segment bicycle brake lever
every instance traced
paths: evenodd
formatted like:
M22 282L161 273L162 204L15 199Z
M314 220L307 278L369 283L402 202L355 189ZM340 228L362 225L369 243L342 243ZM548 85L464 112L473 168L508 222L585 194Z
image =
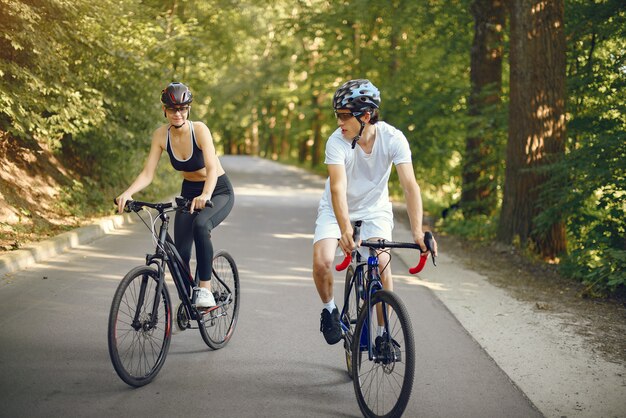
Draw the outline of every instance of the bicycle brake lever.
M435 258L436 258L435 254L433 250L434 242L434 238L433 234L429 231L427 231L424 237L424 241L428 251L430 252L432 261L434 266L436 266L436 263Z

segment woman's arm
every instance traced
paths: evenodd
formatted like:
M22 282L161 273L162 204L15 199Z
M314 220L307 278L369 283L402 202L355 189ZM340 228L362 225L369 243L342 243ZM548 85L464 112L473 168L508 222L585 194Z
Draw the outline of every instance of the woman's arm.
M202 209L206 206L206 201L210 200L216 186L218 174L218 164L216 152L212 136L208 127L203 122L195 122L194 127L197 142L202 151L204 159L206 172L206 178L202 194L194 198L189 211L193 211L195 209Z
M149 153L143 169L132 184L116 199L118 206L118 212L122 214L126 201L132 200L132 195L148 186L152 181L161 155L163 150L159 133L160 133L158 128L153 134Z

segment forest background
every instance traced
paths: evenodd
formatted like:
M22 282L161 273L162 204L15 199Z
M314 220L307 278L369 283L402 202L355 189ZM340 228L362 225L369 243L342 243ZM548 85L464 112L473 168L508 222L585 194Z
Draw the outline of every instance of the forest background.
M339 85L351 78L369 78L382 92L381 117L404 132L412 147L415 172L425 200L425 210L438 220L435 228L476 241L496 241L522 249L528 257L557 265L562 274L584 283L589 294L612 295L623 293L626 283L626 6L621 0L400 0L378 1L273 0L71 0L0 0L0 243L4 252L78 225L92 217L112 213L111 197L118 195L140 171L148 151L151 131L163 122L159 94L169 81L182 81L191 87L194 97L191 119L204 121L212 131L219 153L255 155L325 173L323 154L325 140L336 126L331 106L332 95ZM157 198L176 193L180 182L169 165L161 163L156 181L141 197ZM392 179L392 193L402 194L396 179Z

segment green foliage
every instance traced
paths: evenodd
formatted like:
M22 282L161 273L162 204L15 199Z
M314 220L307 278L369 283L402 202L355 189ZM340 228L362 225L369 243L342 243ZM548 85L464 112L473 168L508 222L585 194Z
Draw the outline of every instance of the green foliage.
M83 218L93 215L93 207L102 207L104 196L99 192L98 185L94 180L88 177L84 177L82 181L74 180L70 186L62 187L59 194L57 204L61 210L70 215L77 218Z
M189 84L195 96L190 118L205 121L214 135L218 151L225 153L250 153L323 171L323 142L336 127L330 100L336 88L347 79L369 77L382 91L381 117L407 134L413 152L414 167L428 213L437 213L460 198L462 164L466 135L488 130L495 150L485 157L498 167L495 189L501 190L507 91L503 82L503 106L490 110L477 121L468 117L469 63L473 25L470 0L430 1L392 0L376 2L361 0L329 1L238 0L98 0L0 0L0 130L24 142L36 141L53 150L72 170L73 181L62 190L61 206L74 215L83 216L100 207L110 209L109 201L139 173L149 149L151 131L163 121L159 101L160 90L173 79ZM626 19L622 0L567 0L568 66L568 150L564 159L555 163L553 179L573 185L567 189L548 184L543 192L553 203L537 218L539 229L560 218L567 221L570 252L562 262L563 271L607 292L625 285L626 217L625 85ZM460 210L438 225L445 230L479 240L492 239L496 223L493 217L464 218ZM141 195L159 197L177 192L180 176L163 160L153 185ZM390 191L402 194L394 176Z
M461 236L471 241L478 242L482 242L491 241L495 239L498 222L497 217L482 215L476 215L469 218L465 218L462 210L454 210L444 219L437 221L437 227L443 231L456 235Z

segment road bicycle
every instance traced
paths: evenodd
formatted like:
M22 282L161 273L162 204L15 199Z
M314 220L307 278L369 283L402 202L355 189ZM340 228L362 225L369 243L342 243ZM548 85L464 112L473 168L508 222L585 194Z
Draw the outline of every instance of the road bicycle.
M344 293L344 302L340 317L348 374L352 379L358 403L363 415L367 417L400 417L405 410L412 390L415 366L415 350L413 330L407 310L403 302L394 292L383 289L380 273L387 266L379 267L379 251L389 252L392 248L422 249L417 244L379 240L361 242L360 246L369 248L369 255L365 261L358 249L346 256L342 263L336 266L337 272L347 268ZM429 252L435 265L432 233L428 232L424 235L427 251L421 254L419 263L408 271L412 274L416 274L422 270L427 260ZM361 220L354 223L354 242L359 243Z
M233 257L225 251L218 251L213 258L211 284L216 306L207 309L195 307L199 281L198 272L193 277L179 254L168 231L171 211L188 211L191 201L178 196L174 202L156 203L128 201L125 207L125 212L135 212L152 233L156 248L154 254L147 254L145 264L134 268L125 275L115 293L110 311L108 326L108 342L109 352L115 371L124 382L135 387L143 386L151 382L161 370L167 356L172 334L173 311L175 314L175 323L180 330L198 328L205 343L211 348L216 350L225 346L232 337L237 322L240 298L240 288L238 271ZM174 312L165 279L167 267L170 273L177 291L180 303ZM149 224L139 213L142 209L146 211L150 218ZM155 225L160 220L158 234ZM147 208L155 210L156 216L151 212ZM213 204L208 200L207 205Z

